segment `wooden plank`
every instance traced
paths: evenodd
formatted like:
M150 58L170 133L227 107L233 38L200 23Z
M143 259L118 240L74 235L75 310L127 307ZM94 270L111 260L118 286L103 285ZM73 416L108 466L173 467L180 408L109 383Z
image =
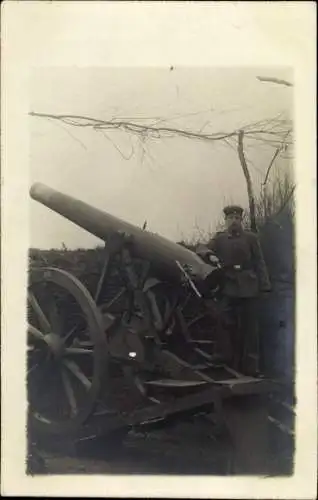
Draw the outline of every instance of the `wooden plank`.
M150 385L165 387L192 387L206 384L208 382L195 380L191 381L186 380L166 379L160 379L158 380L154 380L146 381L145 384Z

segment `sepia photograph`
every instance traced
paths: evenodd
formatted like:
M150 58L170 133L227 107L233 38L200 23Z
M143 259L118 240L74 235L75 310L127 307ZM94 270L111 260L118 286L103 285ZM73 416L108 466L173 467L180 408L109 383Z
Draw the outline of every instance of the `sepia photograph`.
M315 196L316 191L314 115L313 26L309 1L302 4L226 2L92 2L12 2L5 4L2 110L1 247L2 493L6 495L167 498L312 498L317 470L317 376Z
M227 475L236 474L289 475L293 473L294 435L294 288L295 282L294 259L293 74L291 68L170 68L39 68L31 73L32 107L30 111L30 247L29 254L27 378L28 390L28 473L212 474Z

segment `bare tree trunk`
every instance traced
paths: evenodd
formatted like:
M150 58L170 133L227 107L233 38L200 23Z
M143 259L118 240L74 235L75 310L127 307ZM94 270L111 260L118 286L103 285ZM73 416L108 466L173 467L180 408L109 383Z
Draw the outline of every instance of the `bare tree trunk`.
M244 135L244 131L240 129L238 136L238 153L240 161L246 181L247 189L249 204L250 216L251 230L257 232L256 220L255 213L255 200L253 192L253 188L251 179L247 164L244 153L243 140Z

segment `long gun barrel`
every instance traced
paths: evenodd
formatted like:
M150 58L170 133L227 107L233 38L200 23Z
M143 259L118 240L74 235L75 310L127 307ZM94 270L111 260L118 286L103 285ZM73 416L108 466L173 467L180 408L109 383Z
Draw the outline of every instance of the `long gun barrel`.
M134 256L140 258L148 260L163 276L169 276L170 279L182 280L182 273L178 266L181 265L191 269L191 274L196 282L204 281L209 277L214 270L214 267L207 264L195 253L176 243L156 234L146 231L105 212L93 207L86 203L65 194L59 192L41 183L34 183L30 190L30 194L31 198L46 206L107 243L107 241L115 232L123 232L129 234L133 239L133 246L132 251Z

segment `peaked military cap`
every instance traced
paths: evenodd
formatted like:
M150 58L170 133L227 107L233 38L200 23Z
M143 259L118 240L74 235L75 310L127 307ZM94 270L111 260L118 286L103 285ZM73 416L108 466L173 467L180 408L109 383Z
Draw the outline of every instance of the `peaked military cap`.
M242 216L243 212L243 208L237 205L229 205L224 208L223 211L226 216L232 214Z

